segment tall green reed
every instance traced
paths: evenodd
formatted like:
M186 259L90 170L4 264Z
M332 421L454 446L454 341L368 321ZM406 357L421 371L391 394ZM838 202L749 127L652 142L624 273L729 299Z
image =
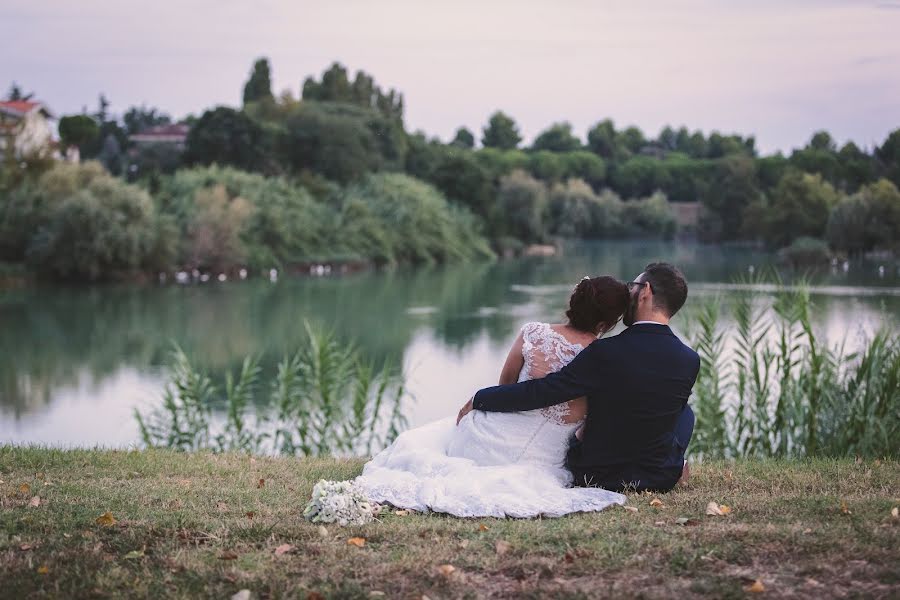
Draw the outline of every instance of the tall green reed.
M367 454L390 443L406 425L401 406L406 393L402 376L391 363L379 365L363 360L355 346L341 342L334 334L314 330L307 325L308 343L296 353L280 361L268 390L261 389L259 361L251 357L246 358L237 377L227 372L222 393L209 377L195 368L182 350L176 347L173 352L169 383L164 394L163 405L146 415L134 411L144 445L185 450L209 449L215 451L235 450L256 453L278 453L288 455ZM215 407L225 405L224 417Z
M699 330L695 337L695 348L700 357L700 372L694 391L694 408L696 419L696 430L692 444L694 449L709 455L724 455L732 449L727 446L725 408L723 404L723 393L728 384L728 374L723 370L722 357L724 350L724 333L718 329L720 301L716 299L703 305L697 318Z
M779 282L772 302L757 293L740 294L727 309L718 297L704 304L696 320L698 326L692 340L702 360L695 391L694 407L698 417L693 449L705 456L801 457L806 456L895 456L900 454L900 335L884 330L865 342L862 352L846 354L842 344L830 349L819 337L813 327L810 315L814 308L806 283L788 287ZM734 328L724 328L722 314L729 309ZM763 282L759 278L742 282L751 285Z

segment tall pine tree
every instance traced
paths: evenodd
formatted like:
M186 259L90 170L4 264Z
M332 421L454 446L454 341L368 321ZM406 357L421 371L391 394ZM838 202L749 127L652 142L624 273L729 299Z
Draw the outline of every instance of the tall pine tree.
M248 81L245 85L243 93L243 101L246 106L247 103L264 100L275 100L271 90L270 66L267 58L259 58L254 64L252 73Z

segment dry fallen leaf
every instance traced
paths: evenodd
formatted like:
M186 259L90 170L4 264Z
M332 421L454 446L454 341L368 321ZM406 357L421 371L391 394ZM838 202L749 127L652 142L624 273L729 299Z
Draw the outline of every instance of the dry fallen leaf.
M42 574L47 574L49 573L49 569L46 565L42 565L37 569L37 573Z
M276 547L274 552L276 556L280 556L292 552L295 548L295 546L286 543Z
M255 515L255 512L253 511L248 511L245 516L249 519L253 519Z
M849 508L845 501L841 501L840 508L841 513L844 514L848 515L852 514L852 513Z
M479 531L482 532L488 531L490 529L485 525L483 524L479 524Z
M398 516L408 516L410 513L410 511L405 509L403 510L398 510L394 511L394 514Z
M706 508L706 515L715 516L724 516L728 515L731 511L730 507L726 505L720 505L716 502L710 501Z
M438 566L438 570L441 575L446 578L450 578L452 574L457 570L453 565L449 564L443 564Z
M257 485L257 489L263 488L265 485L265 479L261 478L260 478Z
M39 496L35 496L30 500L29 505L31 507L39 507L41 503L41 500Z
M692 518L680 517L675 520L676 524L684 526L696 526L700 524L700 521Z
M761 581L762 580L757 579L753 584L746 588L746 592L756 593L760 593L764 592L766 588Z
M665 506L663 502L658 498L654 498L649 502L649 506L656 508L662 508Z
M136 559L140 558L144 556L144 550L134 550L129 552L122 557L125 559Z
M326 527L320 525L317 530L320 536L323 537L329 537L329 533Z
M634 506L623 506L624 510L626 510L632 512L638 512L638 508Z
M498 555L504 555L511 549L511 545L507 542L502 540L498 540L495 544L495 550Z
M353 537L348 539L347 544L349 545L353 545L359 548L363 548L366 542L365 538L359 537Z
M238 558L238 554L235 551L227 550L222 553L217 559L224 560L235 560Z
M891 510L891 517L895 519L896 519L900 518L900 508L894 506Z
M249 589L242 589L231 596L230 600L248 600L252 597Z
M22 483L18 488L20 493L24 494L28 494L30 491L30 485L26 483Z
M109 510L103 514L95 519L96 523L102 526L111 526L116 524L117 521Z
M30 544L24 543L19 546L20 551L27 551L31 550L34 546Z
M386 595L385 592L378 590L371 590L369 593L369 597L383 597Z

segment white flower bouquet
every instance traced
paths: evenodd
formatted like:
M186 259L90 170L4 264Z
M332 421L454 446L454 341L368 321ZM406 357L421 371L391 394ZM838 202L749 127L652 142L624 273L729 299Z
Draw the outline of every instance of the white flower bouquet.
M333 481L321 480L314 485L311 498L302 515L307 519L316 523L337 523L342 526L353 525L361 525L371 522L380 510L380 506L370 502L362 492L349 481Z

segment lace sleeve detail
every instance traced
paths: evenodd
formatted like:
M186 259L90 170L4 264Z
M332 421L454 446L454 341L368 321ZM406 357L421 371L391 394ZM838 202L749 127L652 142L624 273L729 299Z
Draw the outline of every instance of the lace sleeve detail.
M521 331L524 341L532 345L540 344L540 333L542 328L542 324L538 322L529 322L522 325Z

